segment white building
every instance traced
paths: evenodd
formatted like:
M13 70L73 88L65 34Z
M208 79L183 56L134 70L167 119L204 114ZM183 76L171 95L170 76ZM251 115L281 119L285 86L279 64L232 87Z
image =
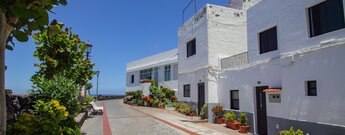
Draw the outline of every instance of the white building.
M158 84L159 87L166 87L174 90L177 91L178 84L177 80L178 76L178 70L177 66L178 56L177 49L175 49L168 51L164 52L151 56L128 63L127 62L126 73L126 79L127 77L126 86L126 91L130 91L143 90L145 96L150 94L149 90L150 82L146 82L143 80L154 80L159 83Z
M345 134L345 83L344 79L345 73L345 37L344 0L263 0L247 11L248 29L248 64L240 66L228 64L229 61L241 61L237 58L231 57L222 60L224 69L219 80L219 89L218 93L219 103L229 110L241 112L247 112L250 118L251 130L256 134L265 134L274 135L279 134L280 130L288 129L292 126L312 135L338 135Z
M178 29L178 50L179 54L178 63L179 74L178 81L179 83L177 96L180 102L184 102L189 104L195 109L198 115L202 105L206 103L209 105L209 114L212 106L219 103L218 96L218 85L217 83L218 77L214 76L217 72L220 66L219 62L220 58L227 57L246 52L247 51L246 16L246 9L255 4L255 0L242 4L232 3L227 7L208 4L204 7ZM209 115L210 120L212 115Z

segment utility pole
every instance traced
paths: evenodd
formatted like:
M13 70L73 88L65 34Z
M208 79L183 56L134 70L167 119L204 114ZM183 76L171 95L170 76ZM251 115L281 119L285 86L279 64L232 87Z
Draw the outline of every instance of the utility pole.
M96 92L97 98L95 99L99 100L98 86L98 83L100 71L98 71L100 70L96 71L97 77L97 81Z

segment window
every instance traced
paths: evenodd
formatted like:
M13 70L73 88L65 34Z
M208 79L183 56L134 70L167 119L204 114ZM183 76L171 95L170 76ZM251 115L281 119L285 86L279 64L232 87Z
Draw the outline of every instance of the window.
M185 97L190 97L190 85L188 84L189 85L184 85L184 94L183 92L184 96Z
M230 103L231 107L230 108L235 110L239 110L239 90L231 90L230 93L230 101L231 99Z
M307 89L307 96L317 96L317 81L313 80L314 81L307 81L306 83L307 87L306 85Z
M337 30L344 28L345 28L344 13L343 4L342 0L328 0L323 2L308 9L309 22L310 32L310 37L312 37L320 35Z
M141 70L140 73L140 80L147 79L151 80L152 78L152 69L148 69L144 70Z
M165 66L165 81L170 81L171 79L171 66L169 65L167 66Z
M196 54L196 39L194 39L190 41L187 43L187 57L189 57Z
M274 27L272 28L262 32L259 35L260 41L259 45L260 43L260 54L266 53L272 51L274 51L278 49L277 36L277 27Z
M134 75L131 75L131 83L134 83Z

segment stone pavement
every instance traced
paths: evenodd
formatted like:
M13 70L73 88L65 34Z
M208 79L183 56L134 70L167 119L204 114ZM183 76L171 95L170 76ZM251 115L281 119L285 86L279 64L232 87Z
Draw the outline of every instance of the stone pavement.
M202 122L201 124L197 117L192 118L192 117L185 116L174 111L163 109L152 108L146 107L136 107L127 105L122 103L122 100L110 100L106 101L97 102L97 105L101 106L103 102L107 112L102 115L93 115L85 121L82 127L83 133L90 135L107 135L111 134L116 135L178 135L189 134L222 135L244 135L236 131L226 128L222 125L215 124Z

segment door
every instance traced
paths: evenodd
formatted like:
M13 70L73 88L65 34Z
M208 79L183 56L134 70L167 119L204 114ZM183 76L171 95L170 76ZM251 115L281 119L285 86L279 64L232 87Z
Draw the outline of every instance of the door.
M257 128L258 134L263 135L267 135L267 118L266 101L266 96L263 90L268 89L268 86L259 86L261 87L256 87L256 100L257 120Z
M205 103L205 84L203 83L198 83L198 115L200 115L201 109L202 107Z

